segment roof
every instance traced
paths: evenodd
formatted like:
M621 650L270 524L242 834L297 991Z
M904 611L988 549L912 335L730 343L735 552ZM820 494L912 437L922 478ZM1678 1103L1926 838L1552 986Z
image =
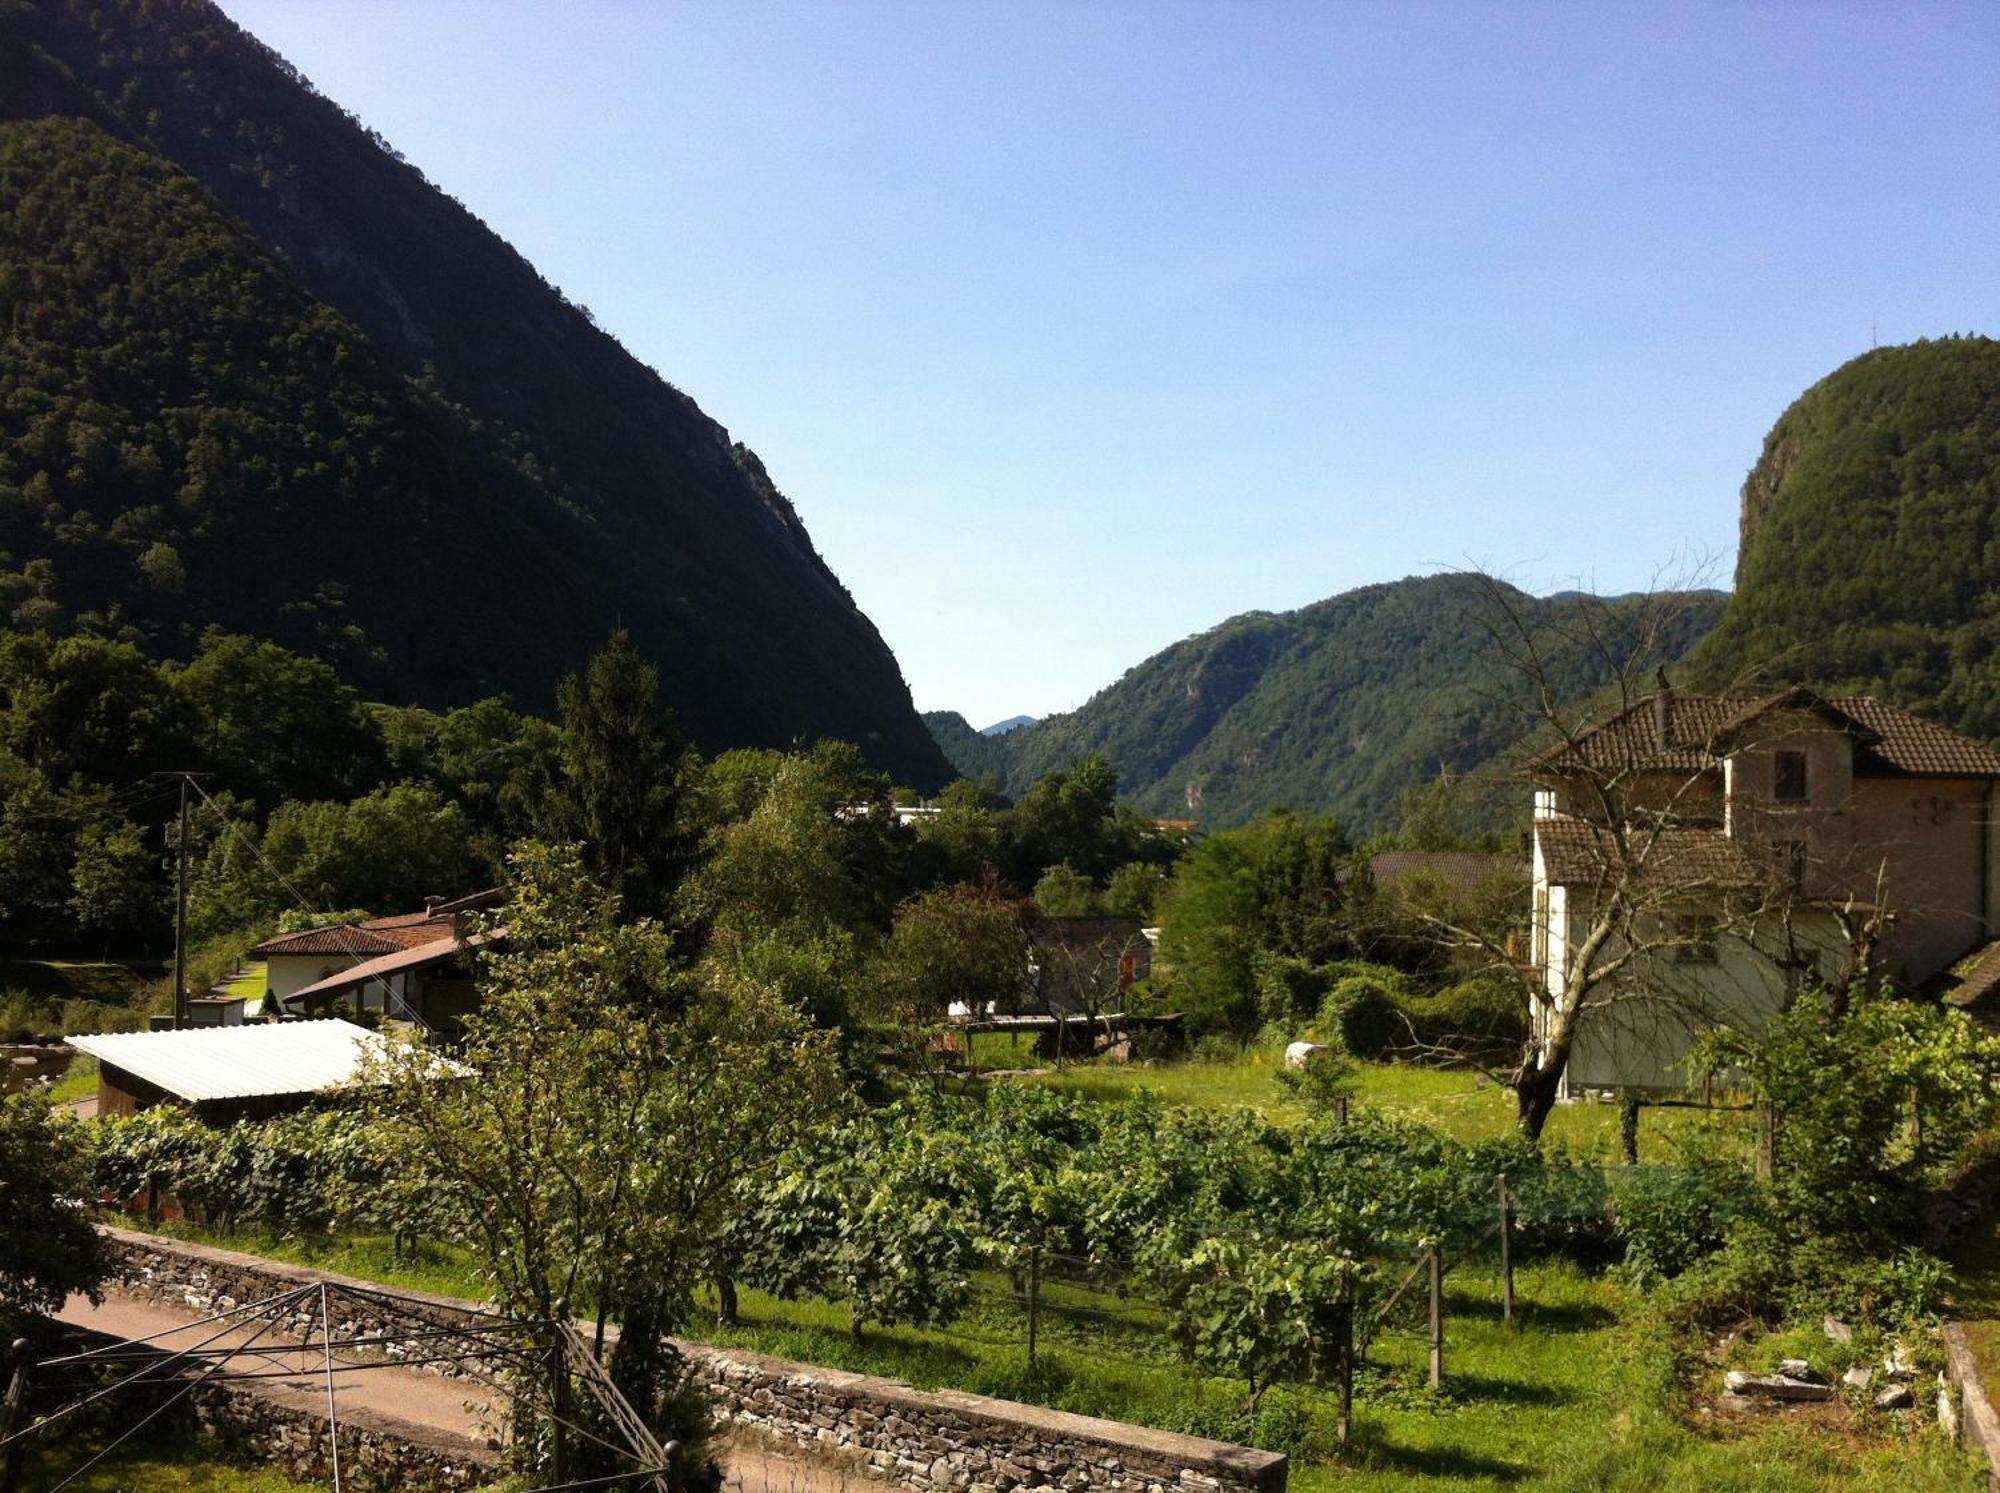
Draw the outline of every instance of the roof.
M278 935L255 946L248 952L257 957L347 955L357 957L366 957L392 952L403 945L364 927L334 926Z
M1645 857L1639 873L1646 878L1690 885L1749 886L1760 880L1757 868L1743 847L1719 830L1694 827L1669 827L1654 831L1634 830L1635 849ZM1616 848L1603 828L1581 818L1558 816L1535 820L1535 831L1550 884L1567 886L1594 885L1604 880L1617 861Z
M1993 940L1982 945L1954 966L1950 972L1951 984L1945 998L1950 1003L1988 1020L2000 1017L2000 1012L1992 1009L2000 1004L1993 998L2000 989L2000 940Z
M376 979L452 958L463 951L481 947L505 938L506 928L497 928L459 940L447 934L417 946L403 949L357 964L284 996L284 1003L288 1005L308 997L333 994Z
M1761 696L1685 695L1669 692L1652 695L1533 760L1533 769L1552 772L1585 768L1696 772L1714 765L1752 723L1773 713L1810 712L1855 738L1855 772L1861 776L2000 777L2000 752L1978 741L1870 696L1821 696L1801 687Z
M1460 892L1469 892L1503 879L1526 879L1527 869L1517 856L1503 853L1459 851L1385 851L1369 856L1370 874L1378 886L1387 885L1407 875L1420 874L1434 877Z
M188 1102L318 1093L354 1082L368 1060L385 1055L389 1046L381 1035L344 1020L332 1019L260 1025L204 1027L166 1031L70 1036L70 1045Z

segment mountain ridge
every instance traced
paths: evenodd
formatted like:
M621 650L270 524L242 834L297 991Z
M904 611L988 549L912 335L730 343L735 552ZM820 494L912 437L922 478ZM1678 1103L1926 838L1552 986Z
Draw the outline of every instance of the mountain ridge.
M1252 611L1230 618L1140 662L1077 709L997 738L967 739L963 718L944 711L925 716L941 747L965 776L996 776L1003 791L1017 795L1042 775L1097 751L1120 773L1122 797L1159 817L1195 817L1215 828L1240 823L1273 805L1336 815L1361 832L1389 827L1401 794L1440 772L1466 773L1515 744L1521 723L1502 698L1509 681L1484 650L1464 643L1489 621L1496 594L1541 626L1569 605L1626 607L1661 602L1672 615L1663 659L1677 658L1712 625L1725 600L1718 591L1606 602L1538 598L1478 576L1414 576L1357 588L1289 612ZM1606 681L1590 665L1570 660L1561 683L1579 698Z
M750 450L547 283L515 249L206 0L113 0L91 7L69 0L16 1L0 10L0 119L78 116L191 176L313 295L358 327L387 366L460 409L483 451L531 475L549 503L578 522L563 541L585 561L590 593L545 619L549 645L518 658L512 692L539 705L603 637L605 619L622 622L665 668L665 684L694 736L711 747L835 736L855 741L901 779L928 788L948 774L917 715L892 654L813 545L794 507ZM431 703L461 703L437 677L408 678L392 665L372 687Z

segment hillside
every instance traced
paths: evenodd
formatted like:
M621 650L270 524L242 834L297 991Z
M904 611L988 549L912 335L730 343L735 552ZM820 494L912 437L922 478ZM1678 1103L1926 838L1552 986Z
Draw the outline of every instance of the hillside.
M992 771L1015 794L1046 772L1095 751L1107 756L1121 775L1121 795L1155 815L1197 817L1210 828L1240 823L1273 804L1332 814L1363 831L1387 826L1402 792L1446 768L1465 772L1513 745L1523 724L1509 697L1520 685L1484 642L1492 602L1474 577L1432 575L1358 589L1294 612L1246 614L1162 651L1073 711L995 738L979 737L955 714L926 716L944 751L969 775ZM1713 624L1725 598L1704 591L1676 599L1663 657L1677 657ZM1589 601L1535 598L1508 589L1509 601L1538 627ZM1606 681L1600 672L1572 656L1559 665L1564 694L1581 698Z
M857 741L899 779L927 787L946 774L885 644L826 566L758 458L556 292L509 246L205 0L0 5L0 121L19 121L8 140L4 473L9 610L31 603L19 624L110 630L177 653L211 620L331 657L371 694L447 706L502 688L538 707L620 620L663 666L666 689L693 734L708 747L832 736ZM88 120L96 127L36 125L48 115Z
M1875 693L1981 738L2000 739L2000 341L1965 336L1874 350L1854 359L1809 389L1778 419L1744 485L1736 592L1720 624L1692 660L1706 681L1719 684L1744 672L1775 685L1808 680L1851 691Z

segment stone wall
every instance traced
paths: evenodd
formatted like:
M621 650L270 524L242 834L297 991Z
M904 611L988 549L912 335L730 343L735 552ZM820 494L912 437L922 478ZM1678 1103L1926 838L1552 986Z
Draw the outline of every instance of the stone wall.
M679 1346L725 1422L849 1462L861 1474L934 1493L1100 1493L1282 1493L1288 1460L1280 1454L952 1391L919 1391L900 1381L830 1370L745 1352L682 1342ZM395 1341L412 1320L406 1309L373 1304L365 1282L249 1256L121 1230L107 1230L125 1266L127 1292L210 1312L303 1285L326 1284L336 1307L336 1335L388 1338L386 1356L414 1361L437 1352L431 1341ZM418 1296L421 1318L437 1328L465 1322L472 1304L444 1297Z
M742 1351L683 1345L726 1420L851 1460L859 1471L906 1487L975 1493L1076 1493L1112 1489L1144 1493L1277 1493L1285 1487L1287 1460L1279 1454L952 1391L918 1391L899 1381L808 1366Z

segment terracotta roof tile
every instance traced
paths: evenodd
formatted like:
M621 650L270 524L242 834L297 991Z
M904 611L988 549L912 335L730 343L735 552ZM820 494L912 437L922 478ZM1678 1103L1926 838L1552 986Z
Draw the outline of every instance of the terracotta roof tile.
M1767 712L1809 709L1843 723L1856 737L1856 772L1861 775L1908 775L1954 777L2000 777L2000 753L1980 742L1870 696L1821 697L1801 688L1763 696L1670 695L1649 697L1581 734L1575 743L1548 751L1530 765L1536 770L1554 772L1570 769L1696 772L1719 762L1729 740Z
M1660 878L1666 883L1725 887L1754 885L1759 878L1757 868L1742 847L1718 830L1692 827L1669 827L1652 834L1636 830L1631 837L1629 853L1642 858L1638 874L1645 880ZM1615 844L1606 831L1585 819L1559 816L1536 820L1535 831L1549 882L1556 885L1589 886L1611 879L1620 860Z
M253 956L264 957L293 955L306 956L345 955L366 958L392 952L403 946L379 933L357 927L335 926L279 935L260 944L249 951Z

